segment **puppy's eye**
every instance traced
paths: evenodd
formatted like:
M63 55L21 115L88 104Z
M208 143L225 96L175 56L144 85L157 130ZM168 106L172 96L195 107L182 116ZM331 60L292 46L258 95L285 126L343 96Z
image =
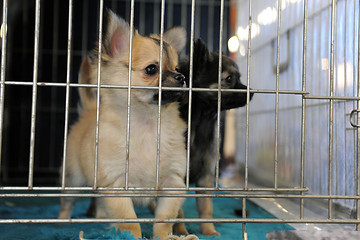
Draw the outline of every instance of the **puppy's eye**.
M225 78L225 80L227 83L231 83L232 82L232 78L233 77L229 76Z
M176 67L175 70L176 72L180 72L178 67Z
M152 64L148 65L145 69L145 74L149 75L147 76L152 76L158 73L158 68L155 64Z

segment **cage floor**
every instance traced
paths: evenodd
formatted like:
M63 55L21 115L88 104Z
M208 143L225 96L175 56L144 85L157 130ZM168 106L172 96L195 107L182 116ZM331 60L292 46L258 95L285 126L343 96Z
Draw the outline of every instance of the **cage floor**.
M35 239L39 240L52 239L56 240L65 239L79 239L79 232L84 230L84 238L89 239L131 239L127 233L116 233L114 229L109 229L109 224L90 223L82 224L78 223L76 224L57 225L55 224L0 224L0 239ZM0 219L37 219L56 218L59 210L58 200L46 198L41 199L25 198L22 199L16 198L0 199ZM199 223L185 224L189 232L196 235L201 239L217 239L221 240L228 239L240 239L242 234L242 223L215 223L216 230L221 233L221 236L205 236L200 234L200 228ZM218 199L214 199L214 218L239 218L234 212L242 207L242 199L226 198ZM253 223L247 225L247 231L249 239L255 240L266 239L266 233L271 231L294 230L289 224ZM249 212L249 218L276 218L262 208L250 201L247 201L247 209ZM78 201L74 209L72 218L85 218L85 214L89 203L89 199L83 199ZM197 218L196 203L194 198L188 198L183 207L186 218ZM144 239L151 239L152 233L152 224L141 224ZM147 208L136 208L138 218L151 218L153 217Z

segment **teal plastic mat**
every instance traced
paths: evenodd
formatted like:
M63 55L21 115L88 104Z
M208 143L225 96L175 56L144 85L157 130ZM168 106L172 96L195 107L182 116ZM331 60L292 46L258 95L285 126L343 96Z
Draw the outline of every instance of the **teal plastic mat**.
M114 228L109 228L109 224L89 223L87 224L68 224L64 225L50 224L0 224L0 239L13 240L17 239L48 240L64 240L79 239L79 232L84 231L84 238L91 239L134 239L128 232L116 232ZM41 199L27 198L17 199L19 198L4 198L0 200L0 218L3 219L37 219L56 218L59 210L59 204L57 199L45 198ZM197 235L201 239L228 240L241 239L242 231L242 223L215 223L216 230L221 233L221 236L204 236L200 234L200 228L199 223L186 224L189 233ZM214 204L214 218L238 218L234 211L242 208L242 200L238 198L217 198L213 200ZM294 230L291 226L287 224L278 223L274 224L268 223L248 223L247 226L248 239L253 240L261 240L266 239L266 233L272 231ZM275 218L274 216L252 202L247 200L248 218ZM85 218L85 214L89 203L89 199L80 199L75 206L73 213L73 218ZM197 218L198 214L196 210L196 202L194 198L188 198L183 207L186 218ZM151 239L152 235L152 224L141 224L144 239ZM152 218L153 216L147 208L136 208L138 218Z

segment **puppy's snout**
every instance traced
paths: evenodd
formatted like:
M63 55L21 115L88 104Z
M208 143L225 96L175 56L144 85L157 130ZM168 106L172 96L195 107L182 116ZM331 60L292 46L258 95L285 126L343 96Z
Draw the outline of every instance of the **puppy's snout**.
M254 93L255 92L250 92L249 96L250 94L250 102L252 100ZM252 90L251 87L250 90ZM245 94L246 94L246 93L245 92Z
M181 83L184 83L185 81L185 76L183 74L179 73L178 73L174 76L175 80L176 80Z
M238 88L241 89L247 89L247 86L241 83L241 82L238 84L240 84ZM250 100L251 100L254 94L253 92L250 92ZM252 90L251 87L250 90Z
M251 100L254 94L254 92L250 92L250 100ZM251 87L250 90L252 90Z
M250 100L252 100L254 93L252 91L250 94Z

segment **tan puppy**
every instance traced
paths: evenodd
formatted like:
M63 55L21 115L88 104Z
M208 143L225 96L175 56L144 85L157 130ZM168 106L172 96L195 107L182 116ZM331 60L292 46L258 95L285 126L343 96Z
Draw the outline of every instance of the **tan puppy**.
M128 90L107 88L100 91L100 112L97 183L98 187L125 187L126 152L127 102ZM128 187L155 187L156 177L158 107L158 91L146 89L131 89L129 165ZM185 187L184 182L186 159L186 155L184 139L185 123L179 116L179 107L177 101L182 92L169 92L163 92L162 99L160 148L159 187ZM94 100L83 99L92 95L86 92L91 89L82 89L81 95L83 105L78 122L72 126L68 139L65 168L66 174L66 187L87 186L92 186L94 179L96 108ZM108 22L102 48L101 83L112 85L128 85L128 80L130 45L129 39L130 33L129 25L109 10ZM132 47L132 85L139 86L158 86L159 82L160 45L159 36L144 37L135 32L133 38ZM164 35L162 86L179 87L184 86L184 76L176 71L178 60L178 53L185 45L186 33L184 29L177 27L167 31ZM151 199L138 197L138 198L120 197L106 197L97 199L97 208L101 208L102 217L126 219L135 218L134 204L148 204ZM156 218L176 218L184 198L159 197L155 213ZM91 83L97 83L97 57L94 53L93 64L88 59L83 62L81 73L87 74L79 77ZM59 218L70 218L72 209L75 202L75 198L62 198ZM172 230L172 223L154 223L153 236L158 236L163 240ZM122 231L129 231L138 238L142 237L140 223L120 223L115 225ZM113 191L102 191L106 193L116 193ZM182 190L175 193L183 193Z

